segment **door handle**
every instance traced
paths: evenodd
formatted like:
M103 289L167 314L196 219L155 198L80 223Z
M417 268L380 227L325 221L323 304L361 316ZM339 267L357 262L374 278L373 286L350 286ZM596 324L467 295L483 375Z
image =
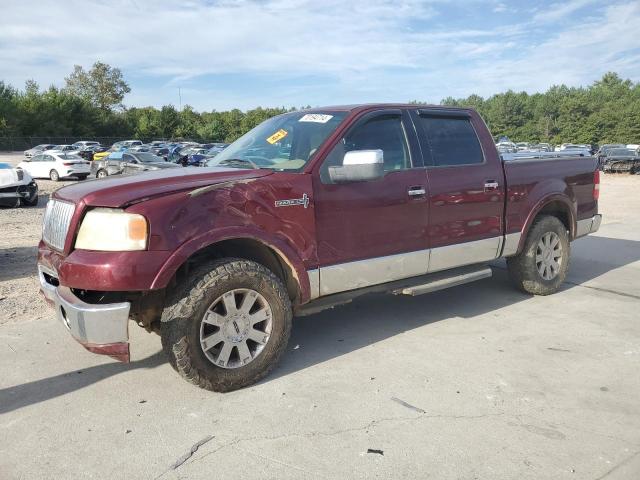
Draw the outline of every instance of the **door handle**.
M422 196L426 194L426 191L424 187L420 186L416 186L414 187L410 187L408 190L408 195L413 196Z
M485 191L489 191L498 189L499 185L499 183L494 180L487 180L484 185L484 189Z

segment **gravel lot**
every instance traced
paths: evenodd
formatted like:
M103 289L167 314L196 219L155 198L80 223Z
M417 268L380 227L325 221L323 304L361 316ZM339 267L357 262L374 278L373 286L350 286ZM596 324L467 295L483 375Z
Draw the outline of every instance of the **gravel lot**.
M279 369L258 385L228 394L213 394L184 383L162 358L159 339L132 325L132 363L125 365L83 351L57 322L37 292L35 254L47 194L68 182L38 181L42 193L38 208L0 209L0 440L0 479L8 478L269 478L604 479L640 479L640 180L640 176L603 176L600 207L605 219L599 233L572 243L572 263L568 281L560 292L549 297L529 297L510 288L502 262L496 262L493 278L420 297L368 296L343 307L296 320L289 349ZM213 436L182 464L177 462L194 444ZM19 161L20 155L0 155L0 161Z
M52 192L61 187L76 182L72 180L56 182L38 179L39 193L39 202L37 207L12 209L0 207L0 325L7 323L40 319L51 316L46 304L39 294L34 296L33 292L37 292L39 287L35 263L38 241L40 240L42 219L47 200ZM0 162L6 162L16 165L23 159L22 152L14 154L0 153Z

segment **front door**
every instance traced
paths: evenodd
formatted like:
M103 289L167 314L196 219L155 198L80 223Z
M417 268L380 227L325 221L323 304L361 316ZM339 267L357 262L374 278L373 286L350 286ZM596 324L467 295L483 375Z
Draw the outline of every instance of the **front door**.
M40 175L39 167L43 159L43 154L36 154L29 161L24 163L24 168L30 176L37 179Z
M320 295L326 295L426 273L428 264L428 196L426 176L414 138L409 136L411 123L406 113L399 110L383 110L370 113L359 120L335 146L325 159L320 169L320 175L314 176L314 187L317 241L317 252L319 263ZM341 165L345 152L354 150L383 150L385 176L375 181L334 184L328 174L328 167Z
M476 133L479 128L483 128L480 117L463 111L445 111L437 109L420 109L412 112L427 169L430 193L430 213L429 236L431 250L429 271L433 272L494 259L498 256L501 247L504 200L504 179L501 161L492 145L482 145Z

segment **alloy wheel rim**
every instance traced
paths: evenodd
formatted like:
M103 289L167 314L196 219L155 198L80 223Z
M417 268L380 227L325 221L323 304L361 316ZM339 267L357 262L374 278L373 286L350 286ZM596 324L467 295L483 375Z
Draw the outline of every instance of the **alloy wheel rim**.
M559 236L554 232L546 232L539 241L536 248L536 255L535 259L538 272L543 279L549 281L557 277L560 271L563 260L563 251Z
M271 334L272 326L272 311L266 299L257 291L250 289L234 289L223 294L212 303L203 316L200 327L200 344L203 352L209 361L222 368L230 369L239 368L250 363L258 357L268 342Z

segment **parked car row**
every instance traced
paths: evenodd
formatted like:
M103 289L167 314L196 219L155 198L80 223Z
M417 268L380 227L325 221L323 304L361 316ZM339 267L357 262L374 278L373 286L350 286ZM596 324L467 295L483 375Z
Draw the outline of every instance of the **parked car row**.
M98 178L104 178L111 175L124 174L132 174L152 170L158 170L167 168L180 167L179 164L169 162L162 158L149 152L143 152L129 151L121 152L113 152L107 157L91 162L90 174Z
M640 173L640 144L605 144L600 146L586 144L564 143L554 147L547 143L534 144L526 142L513 143L506 137L501 137L496 143L496 147L506 160L512 160L538 158L545 158L579 156L585 157L594 156L598 158L600 171L609 172L619 172Z

